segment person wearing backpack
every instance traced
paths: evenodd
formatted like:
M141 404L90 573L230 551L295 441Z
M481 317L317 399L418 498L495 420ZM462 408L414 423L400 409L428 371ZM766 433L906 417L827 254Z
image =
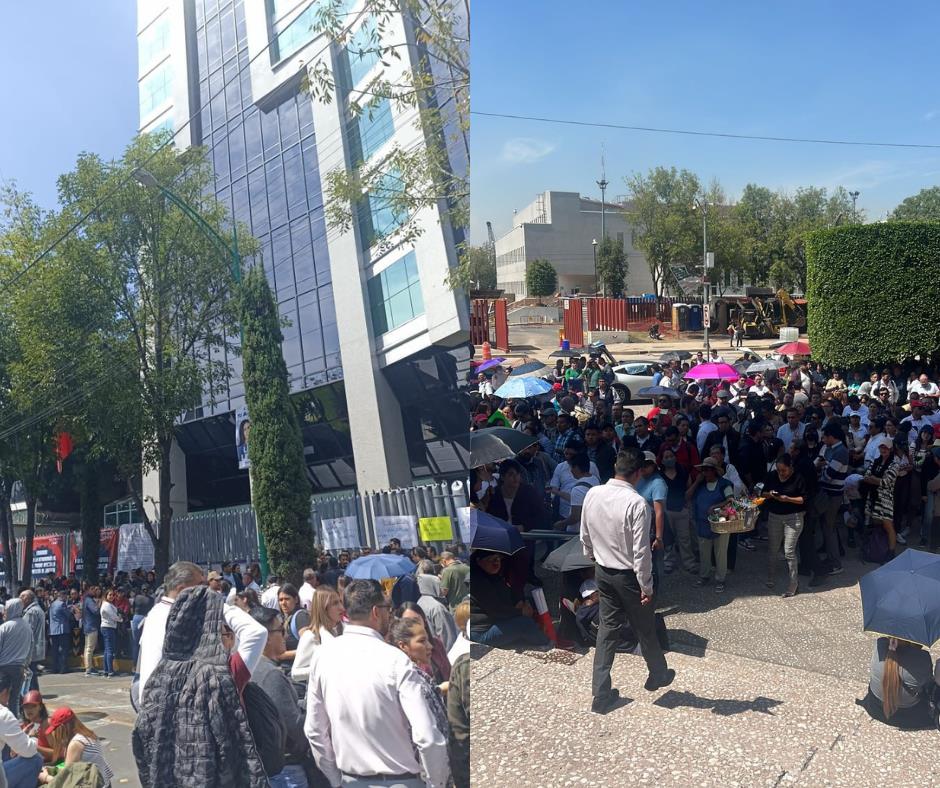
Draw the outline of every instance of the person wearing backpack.
M290 583L284 583L280 588L278 594L278 606L285 620L285 651L276 659L284 672L289 675L294 661L302 630L310 625L310 614L301 604L299 593L295 586Z
M305 716L293 684L279 666L279 658L285 649L285 620L280 612L259 606L250 613L256 621L267 629L268 639L261 659L252 677L251 684L256 684L273 703L285 732L283 747L283 766L277 773L266 768L272 788L307 788L308 784L305 765L311 753L304 731ZM255 741L259 743L259 733L253 730Z

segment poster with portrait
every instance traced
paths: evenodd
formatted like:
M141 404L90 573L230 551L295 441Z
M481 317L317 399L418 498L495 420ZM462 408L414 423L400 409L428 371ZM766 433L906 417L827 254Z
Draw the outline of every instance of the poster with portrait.
M119 537L119 530L115 528L106 528L101 530L98 557L98 573L112 572L116 569ZM82 550L82 537L81 532L74 532L71 541L69 568L77 574L82 574L84 561Z
M45 578L50 572L57 576L64 574L64 534L55 535L35 536L33 542L32 571L32 578Z
M251 424L248 413L247 406L243 406L236 411L235 426L235 436L238 465L238 469L245 470L250 469L250 462L248 454L248 445L250 429Z

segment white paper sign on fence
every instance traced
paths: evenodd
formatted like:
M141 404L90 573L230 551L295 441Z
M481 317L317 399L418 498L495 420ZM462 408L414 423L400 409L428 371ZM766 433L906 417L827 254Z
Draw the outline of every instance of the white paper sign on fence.
M379 548L385 545L393 538L399 539L403 548L411 548L417 546L416 525L416 517L409 515L402 515L398 516L375 516L375 529Z
M321 523L324 549L332 551L348 548L360 548L360 539L357 519L354 515L344 517L322 519Z
M468 546L471 540L470 517L470 507L457 508L457 518L461 542Z
M154 567L154 550L153 543L143 524L126 524L120 526L117 567L118 571L132 571L137 568L149 569Z

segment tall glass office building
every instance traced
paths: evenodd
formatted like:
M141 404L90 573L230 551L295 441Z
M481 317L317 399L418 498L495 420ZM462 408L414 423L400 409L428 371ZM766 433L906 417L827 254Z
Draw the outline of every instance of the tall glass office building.
M323 177L326 172L380 155L392 146L423 144L413 116L386 101L357 117L349 109L357 89L384 67L366 43L375 34L374 23L355 0L346 0L340 12L351 21L345 47L312 30L320 0L138 0L140 127L143 132L170 129L178 146L205 145L214 171L216 196L260 243L263 266L288 326L284 330L283 353L302 418L309 475L315 490L379 489L410 484L417 479L458 476L468 457L451 439L466 429L466 405L456 389L470 358L467 300L444 285L463 230L451 227L446 204L421 210L422 234L412 243L389 247L376 241L402 221L384 202L366 197L352 209L357 220L349 230L326 222ZM187 508L219 507L248 501L247 473L237 469L233 413L245 403L239 358L228 359L233 371L226 395L183 414L174 477L179 477ZM322 59L337 78L332 102L314 101L303 87L307 67ZM404 43L402 69L417 63L420 55L412 20L402 15L381 34ZM465 151L454 144L450 165L463 173L468 166Z

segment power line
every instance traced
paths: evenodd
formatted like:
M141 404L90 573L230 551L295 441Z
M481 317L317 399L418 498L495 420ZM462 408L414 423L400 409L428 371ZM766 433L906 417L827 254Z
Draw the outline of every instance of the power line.
M844 140L817 138L807 138L761 135L752 135L722 132L713 132L697 130L665 128L622 124L607 122L595 122L514 114L488 112L477 110L471 110L470 114L485 117L520 120L554 124L668 134L759 141L850 146L913 149L940 149L940 144L904 143Z

